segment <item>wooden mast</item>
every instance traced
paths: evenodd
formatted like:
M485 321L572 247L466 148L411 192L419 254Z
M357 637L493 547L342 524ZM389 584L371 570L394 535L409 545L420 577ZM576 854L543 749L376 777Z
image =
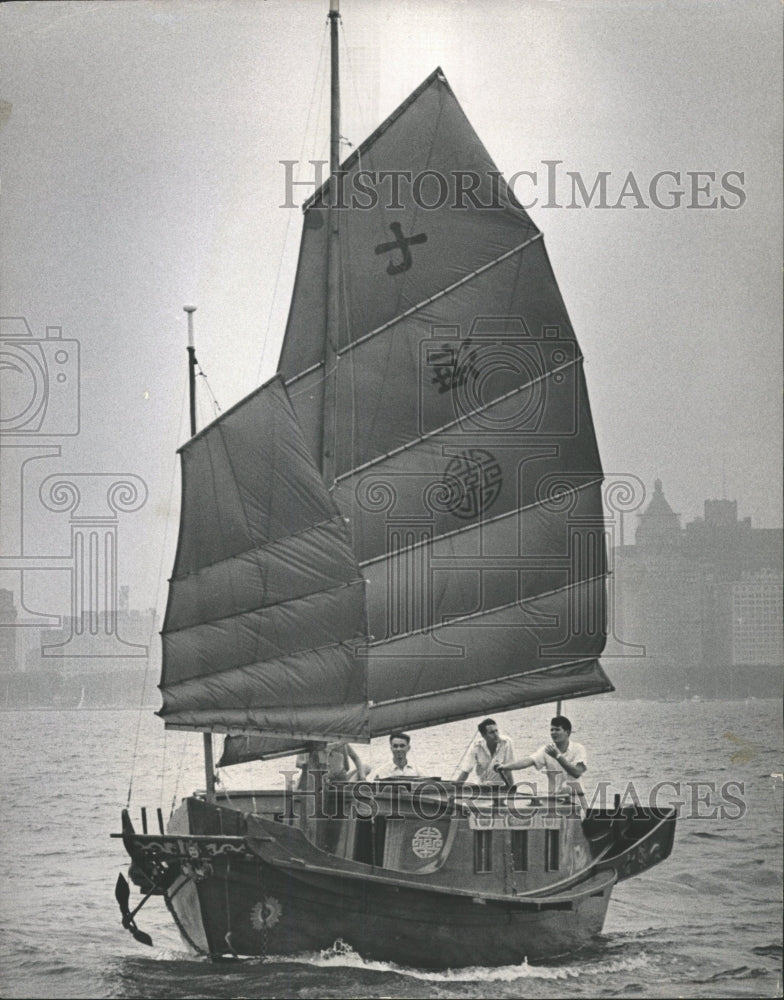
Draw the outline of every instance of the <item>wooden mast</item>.
M328 259L324 367L324 392L322 434L322 475L328 489L332 489L335 479L335 421L339 330L340 320L340 250L339 245L338 176L340 152L340 108L338 30L339 14L339 0L330 0L329 18L330 28L331 81L330 92L330 173L327 215L328 235Z
M196 306L183 306L188 318L188 342L189 384L190 432L192 437L197 433L195 386L196 364L193 323L193 314L196 310ZM215 785L213 752L211 732L203 732L203 739L206 786L206 798L208 802L215 802Z

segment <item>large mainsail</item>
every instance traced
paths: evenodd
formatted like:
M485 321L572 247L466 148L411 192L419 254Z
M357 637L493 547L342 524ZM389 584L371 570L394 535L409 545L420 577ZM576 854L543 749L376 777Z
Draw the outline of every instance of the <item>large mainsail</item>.
M578 346L538 230L510 192L464 115L441 71L437 70L341 167L338 207L327 208L328 189L319 190L305 207L299 264L280 365L298 421L316 463L324 441L333 454L334 476L325 484L347 520L351 545L366 581L369 642L364 652L371 736L514 707L613 690L598 661L605 643L605 558L601 470ZM329 233L339 244L340 311L330 327L327 306ZM244 756L282 751L280 743L260 740ZM324 412L334 413L334 426L323 427Z

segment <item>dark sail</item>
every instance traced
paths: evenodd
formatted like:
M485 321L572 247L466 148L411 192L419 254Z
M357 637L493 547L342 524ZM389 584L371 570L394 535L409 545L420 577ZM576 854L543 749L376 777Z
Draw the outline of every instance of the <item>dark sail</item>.
M339 514L304 443L281 380L277 377L228 412L182 447L183 495L179 543L163 630L162 714L168 727L200 728L218 731L258 731L291 739L367 738L366 665L354 655L353 643L365 637L364 583L349 544L343 517Z
M361 657L367 680L369 735L613 689L598 662L605 640L605 553L601 469L578 345L538 231L515 201L467 120L440 71L436 72L342 165L340 206L328 212L322 190L307 204L295 290L280 363L298 421L316 463L322 441L325 385L334 398L334 423L323 438L334 451L334 479L325 484L348 522L348 537L365 579L369 641ZM327 241L330 229L340 248L341 312L330 332L335 369L325 372L327 324ZM294 743L259 736L228 747L224 762L286 752ZM393 197L388 177L399 178Z

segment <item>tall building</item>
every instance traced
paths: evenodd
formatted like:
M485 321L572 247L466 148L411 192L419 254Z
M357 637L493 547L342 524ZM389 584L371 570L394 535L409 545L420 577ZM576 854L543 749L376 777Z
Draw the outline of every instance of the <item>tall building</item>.
M723 697L775 695L781 692L784 661L784 629L782 623L782 529L753 529L750 518L739 520L736 500L705 500L704 515L683 526L664 495L661 481L656 481L651 499L639 517L634 544L618 546L614 551L613 576L614 616L607 660L621 695L663 697Z

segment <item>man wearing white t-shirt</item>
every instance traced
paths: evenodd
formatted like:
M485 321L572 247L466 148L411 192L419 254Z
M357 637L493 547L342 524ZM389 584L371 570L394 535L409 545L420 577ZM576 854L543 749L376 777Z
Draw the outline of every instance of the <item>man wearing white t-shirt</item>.
M420 775L418 768L412 761L408 760L408 754L411 740L408 734L401 732L393 732L389 738L392 760L373 769L367 776L367 780L372 782L381 780L415 778Z
M547 773L549 794L556 794L574 788L580 793L579 779L587 769L587 756L585 748L579 743L570 739L572 727L570 720L564 716L557 716L551 719L550 732L552 742L541 747L532 755L498 766L496 770L507 772L532 766Z

